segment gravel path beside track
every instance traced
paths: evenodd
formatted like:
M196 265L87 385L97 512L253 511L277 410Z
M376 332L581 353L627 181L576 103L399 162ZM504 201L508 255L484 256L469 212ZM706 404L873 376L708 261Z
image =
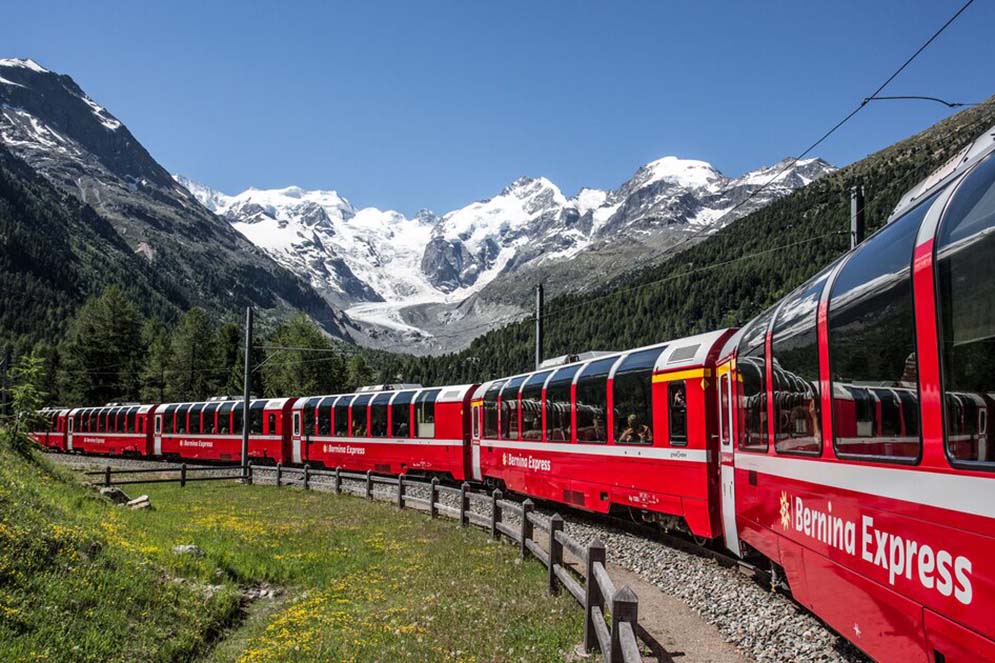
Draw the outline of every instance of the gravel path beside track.
M676 597L707 622L714 625L726 640L748 657L760 662L814 661L822 663L867 661L866 657L810 614L782 595L770 591L732 567L725 566L712 558L676 548L626 531L581 512L563 509L566 518L565 529L570 536L585 544L598 540L605 544L610 565L630 571L671 597ZM109 465L115 468L143 469L150 468L176 469L180 464L157 461L99 458L51 454L53 459L75 471L97 470ZM376 484L373 489L374 499L396 501L396 486ZM275 483L275 470L271 467L254 467L254 482ZM316 490L333 491L333 478L324 476L311 476L311 487ZM365 494L364 482L343 480L343 490L361 496ZM284 471L283 483L298 486L302 481L300 472ZM414 497L428 497L428 488L408 484L407 493ZM458 508L457 496L442 494L442 502ZM543 504L535 511L548 518L555 511ZM490 515L490 505L475 505L473 510ZM504 519L514 524L515 517L509 513ZM681 660L691 662L691 657L682 656ZM699 660L718 660L708 657Z

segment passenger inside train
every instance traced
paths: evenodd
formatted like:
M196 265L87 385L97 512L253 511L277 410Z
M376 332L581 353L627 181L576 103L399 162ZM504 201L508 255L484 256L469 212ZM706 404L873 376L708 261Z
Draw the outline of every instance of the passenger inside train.
M652 433L649 427L641 422L637 414L633 413L628 415L627 420L627 426L622 432L618 440L619 444L652 444Z

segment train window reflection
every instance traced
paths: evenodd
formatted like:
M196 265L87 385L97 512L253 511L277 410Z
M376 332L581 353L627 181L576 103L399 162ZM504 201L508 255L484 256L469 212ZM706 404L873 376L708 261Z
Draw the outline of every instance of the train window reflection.
M915 323L911 265L918 229L935 195L873 236L850 257L832 287L829 310L830 367L833 384L834 447L839 455L884 460L916 461L920 453L918 390L918 364L915 352Z
M660 347L629 354L620 364L613 377L613 415L617 444L636 444L651 445L654 439L652 429L652 375L656 360L664 348Z
M521 376L508 380L501 392L501 429L500 434L502 439L519 440L519 413L518 392L526 376Z
M768 434L766 362L765 346L767 330L774 311L770 310L753 321L745 328L739 347L737 363L738 376L741 380L738 411L739 449L753 451L766 451L768 447Z
M395 397L391 404L391 436L396 437L408 437L410 434L410 405L414 392L408 391L398 393Z
M393 394L388 392L377 395L372 401L370 419L370 435L373 437L387 437L388 431L388 406Z
M618 357L594 361L582 371L577 380L576 391L577 425L577 437L579 442L598 443L606 443L608 439L607 420L607 376Z
M483 437L487 439L498 439L498 396L503 383L501 380L492 384L484 394L483 411L484 409Z
M790 296L781 307L775 320L772 337L772 396L774 401L775 431L775 450L779 453L819 453L821 449L820 418L820 364L817 337L817 315L820 298L828 276L826 272Z
M995 270L992 258L995 253L995 158L989 157L970 174L949 204L938 233L936 265L942 380L944 392L944 419L947 453L953 463L988 469L995 469L995 438L988 421L995 409Z
M435 417L436 401L442 390L437 389L421 391L415 399L416 430L418 438L431 438L435 437L436 421Z
M546 422L546 442L572 442L571 399L571 392L573 379L581 365L573 365L558 369L550 378L546 388L545 410Z
M522 388L520 398L521 402L522 417L521 436L524 441L537 441L542 439L542 394L543 386L551 371L534 374L527 379Z

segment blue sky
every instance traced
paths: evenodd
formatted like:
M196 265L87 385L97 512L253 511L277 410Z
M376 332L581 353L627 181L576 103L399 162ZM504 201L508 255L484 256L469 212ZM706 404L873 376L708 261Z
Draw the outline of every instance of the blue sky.
M30 57L73 78L96 100L120 118L164 166L232 194L249 186L334 188L358 206L393 208L409 214L424 206L440 212L492 195L519 175L546 175L570 195L582 186L615 187L641 164L668 154L707 160L730 176L799 152L861 101L962 4L936 1L725 3L687 2L244 2L95 2L8 2L0 26L0 56ZM956 101L981 101L993 93L995 2L979 0L883 94L928 94ZM864 110L816 153L840 166L935 123L952 112L941 106L919 102L882 102Z

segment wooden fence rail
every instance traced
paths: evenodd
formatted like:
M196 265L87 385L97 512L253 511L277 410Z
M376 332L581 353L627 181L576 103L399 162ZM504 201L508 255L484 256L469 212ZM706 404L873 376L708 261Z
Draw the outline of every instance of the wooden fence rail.
M297 474L304 490L310 490L315 477L332 478L335 494L348 493L371 500L375 498L374 486L394 486L392 499L400 509L414 507L427 512L433 518L443 515L459 521L461 526L475 525L489 531L495 541L503 536L515 544L523 560L530 554L547 567L547 589L550 594L558 594L562 588L567 590L585 610L584 648L590 651L598 648L606 663L634 663L642 660L637 641L638 623L638 597L627 585L616 589L605 566L606 550L603 543L596 541L584 546L564 532L564 520L558 513L547 519L535 513L532 501L517 502L505 499L501 490L494 490L488 495L471 491L469 484L463 483L459 488L441 485L436 477L427 482L406 476L390 477L341 470L315 470L308 465L288 468L278 464L267 469L274 470L276 487L287 485L286 474ZM107 468L86 474L103 475L104 486L146 483L179 482L182 488L189 481L240 480L252 485L255 468L250 461L244 474L240 467L208 466L132 470ZM114 474L177 473L177 478L113 481ZM190 472L237 470L237 475L189 477ZM474 506L489 508L490 514L473 511ZM412 488L422 491L426 496L410 495ZM444 497L456 501L457 506L440 500ZM360 485L343 486L343 480ZM517 522L506 520L506 515L512 516ZM541 540L536 535L537 530L543 533ZM564 560L567 554L574 560Z

